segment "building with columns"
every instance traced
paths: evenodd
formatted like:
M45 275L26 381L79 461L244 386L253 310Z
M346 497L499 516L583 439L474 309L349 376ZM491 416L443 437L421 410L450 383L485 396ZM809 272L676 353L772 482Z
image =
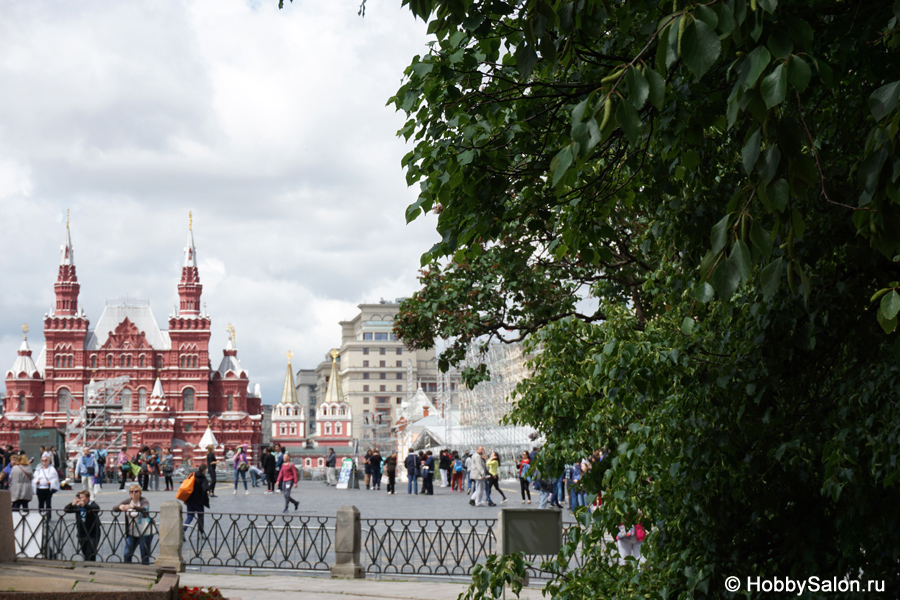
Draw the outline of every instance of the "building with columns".
M197 444L208 426L220 442L228 447L246 443L251 449L261 442L261 400L258 388L250 389L249 376L239 362L233 327L218 368L212 369L209 344L212 319L200 309L202 290L192 229L189 225L178 290L178 310L167 318L168 329L160 329L148 302L128 300L108 302L94 328L77 300L80 292L68 219L55 288L55 308L43 318L44 345L35 361L26 336L10 369L6 373L5 413L0 417L0 443L17 446L20 429L51 427L66 431L69 453L82 444L98 447L127 448L132 452L144 445L161 448L173 447L178 457L197 460L201 453L183 451Z

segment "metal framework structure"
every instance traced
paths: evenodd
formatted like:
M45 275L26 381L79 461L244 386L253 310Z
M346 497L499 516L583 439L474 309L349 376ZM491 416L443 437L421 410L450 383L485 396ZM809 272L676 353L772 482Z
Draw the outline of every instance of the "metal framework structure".
M509 412L512 407L511 394L519 383L530 375L525 365L525 356L521 344L491 344L483 354L476 345L470 346L463 366L475 367L482 363L486 364L491 376L490 380L480 383L473 389L463 388L460 393L460 422L462 436L468 449L481 445L499 453L503 471L507 473L513 468L523 450L530 450L533 443L529 435L534 433L533 429L509 425L501 425L501 421Z
M76 452L83 447L94 449L107 449L121 446L123 441L122 412L123 407L122 392L129 381L128 375L89 383L85 386L84 403L81 404L71 396L66 411L66 426L65 437L66 449L69 453Z

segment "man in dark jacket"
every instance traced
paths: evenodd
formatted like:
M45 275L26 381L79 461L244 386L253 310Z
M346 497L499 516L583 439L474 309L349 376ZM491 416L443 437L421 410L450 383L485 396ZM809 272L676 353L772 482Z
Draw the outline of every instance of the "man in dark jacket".
M414 452L412 448L409 448L409 453L405 460L404 465L407 470L408 480L408 494L418 494L418 481L417 479L420 462L418 457Z
M266 447L263 451L261 459L261 467L265 474L267 485L267 489L265 494L270 494L274 493L276 477L277 477L276 464L276 460L270 448Z
M333 448L329 448L329 454L325 460L326 474L326 484L333 486L337 484L336 469L336 454Z
M187 514L183 529L186 532L196 515L197 523L197 527L201 536L204 534L204 508L209 508L209 484L206 475L207 469L207 465L201 464L194 474L194 486L191 494L185 502Z
M424 495L433 495L433 480L434 476L435 462L432 451L428 450L425 454L425 461L422 469L423 491Z
M96 561L101 529L99 516L100 508L96 502L91 501L89 491L79 491L72 502L64 507L64 512L76 514L76 532L82 556L85 561Z

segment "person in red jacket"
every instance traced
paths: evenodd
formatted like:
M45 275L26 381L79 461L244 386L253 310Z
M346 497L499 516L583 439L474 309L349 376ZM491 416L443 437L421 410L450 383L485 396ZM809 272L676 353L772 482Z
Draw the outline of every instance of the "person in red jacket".
M283 512L287 512L289 503L294 503L295 512L299 507L299 503L291 497L291 491L294 486L299 483L299 475L295 465L291 462L289 453L285 452L283 456L283 462L276 481L276 485L280 483L285 500L284 508Z

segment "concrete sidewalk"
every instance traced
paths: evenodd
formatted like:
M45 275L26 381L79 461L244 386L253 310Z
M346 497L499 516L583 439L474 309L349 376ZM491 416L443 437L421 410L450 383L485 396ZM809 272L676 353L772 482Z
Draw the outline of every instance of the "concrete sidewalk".
M433 581L369 579L348 580L292 575L238 575L195 573L180 573L182 587L217 587L226 598L240 598L244 600L369 600L388 599L411 600L455 600L468 589L468 584ZM534 600L543 599L539 587L523 588L519 598ZM516 596L507 589L507 597L512 599Z

